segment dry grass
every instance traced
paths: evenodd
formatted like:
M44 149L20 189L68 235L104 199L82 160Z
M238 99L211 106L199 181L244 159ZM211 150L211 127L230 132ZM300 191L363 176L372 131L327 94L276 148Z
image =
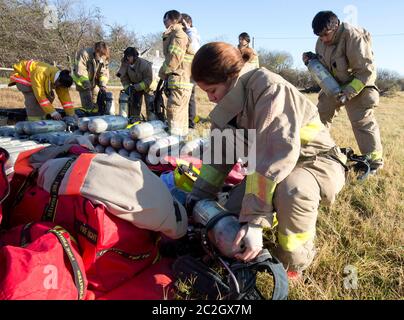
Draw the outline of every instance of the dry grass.
M13 86L13 88L0 89L0 108L22 108L24 105L24 98L22 94L17 90ZM81 106L79 95L77 91L71 88L70 94L74 104L77 106ZM114 88L109 91L113 92L116 110L117 112L119 97L120 89ZM55 107L61 108L60 101L56 98L54 102Z
M404 93L399 93L396 97L382 98L376 113L381 129L385 153L385 169L380 174L361 183L351 177L331 208L320 207L317 232L317 244L318 254L312 265L305 273L302 281L291 284L290 299L404 299L404 222L404 149L402 145L404 134ZM332 132L339 146L350 146L358 150L346 113L343 111L336 120ZM23 103L22 95L16 90L1 90L0 107L21 107ZM206 118L213 106L199 89L197 95L198 113L202 118ZM343 273L346 268L355 268L357 275L357 289L349 288L345 285L350 284L348 276ZM268 235L268 245L273 246L274 235ZM78 104L79 100L76 92L72 91L73 100ZM119 90L114 90L115 101L118 101ZM309 95L310 100L316 101L316 95ZM202 122L200 129L208 125Z

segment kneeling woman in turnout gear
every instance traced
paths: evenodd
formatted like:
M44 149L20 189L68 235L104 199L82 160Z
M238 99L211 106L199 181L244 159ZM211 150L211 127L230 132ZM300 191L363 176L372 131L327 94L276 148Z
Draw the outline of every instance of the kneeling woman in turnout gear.
M82 107L85 111L94 113L98 112L98 108L96 104L99 90L106 91L106 87L109 79L109 66L110 52L108 46L103 42L96 42L93 48L85 48L78 52L74 67L73 78L76 85L76 88L80 95L81 103Z
M373 55L371 35L365 30L340 21L332 11L321 11L315 17L312 24L314 33L319 37L316 46L316 53L319 60L330 72L341 86L344 98L348 102L344 103L357 142L361 153L367 157L370 163L372 174L383 167L383 149L380 134L380 130L374 112L374 108L379 102L379 93L376 83L377 73ZM319 96L318 107L321 119L329 127L343 104L333 97L329 97L322 91ZM303 61L307 61L308 57L307 53L303 55Z
M54 89L65 111L66 115L71 116L75 114L73 103L69 93L69 89L74 82L68 70L59 70L58 68L42 62L32 60L26 61L25 60L13 65L14 72L10 77L9 87L16 85L18 90L24 94L26 110L28 121L32 121L45 120L48 114L55 120L62 120L61 114L56 111L52 104L55 98Z
M169 94L167 105L167 119L170 132L174 135L186 136L188 133L188 107L193 85L190 79L191 65L194 54L192 48L190 39L185 32L181 23L182 19L181 14L175 10L167 12L164 16L164 24L167 29L163 35L163 47L165 60L159 72L159 77L167 82Z
M220 146L224 139L215 138L214 131L233 135L233 140L249 145L249 173L243 183L234 189L226 206L228 210L239 213L239 220L243 225L234 243L236 248L244 241L245 251L235 257L243 262L253 260L263 248L263 228L270 228L274 226L274 213L277 212L279 245L275 255L292 274L299 273L309 266L315 255L314 237L319 203L331 204L345 183L345 169L343 163L346 159L334 142L327 128L321 123L316 106L292 85L281 77L264 68L256 69L245 68L245 63L239 50L226 43L216 42L203 46L195 56L192 66L192 76L201 89L205 91L211 101L218 104L210 114L212 124L211 145L209 152L210 163L204 162L200 175L187 199L188 210L192 210L193 204L202 199L215 199L225 180L238 158L234 156L235 148L224 143ZM256 135L254 141L248 141L247 134L250 128Z
M124 88L124 92L129 96L129 110L121 110L123 116L133 117L135 119L140 119L141 111L142 99L144 96L146 107L148 115L150 106L153 102L153 98L150 94L150 86L153 81L153 77L152 64L148 61L139 57L139 52L134 47L129 47L124 52L124 57L117 75L119 77Z

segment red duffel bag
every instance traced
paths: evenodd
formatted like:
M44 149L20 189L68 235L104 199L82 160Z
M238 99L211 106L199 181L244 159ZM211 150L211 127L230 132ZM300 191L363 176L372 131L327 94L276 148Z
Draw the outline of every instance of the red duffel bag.
M0 240L0 300L82 300L86 298L87 290L87 281L83 263L78 251L75 241L66 230L51 223L34 223L15 228L1 235Z
M5 169L5 165L8 159L9 159L9 155L7 151L5 149L1 148L0 149L0 223L1 225L3 215L2 206L2 204L7 197L9 193L9 185L6 174Z
M123 158L109 158L105 155L98 155L91 153L82 153L66 161L61 158L62 166L51 185L49 192L37 185L44 182L39 180L44 179L40 172L37 179L33 173L34 171L29 158L39 150L22 153L15 164L15 174L12 183L12 189L20 191L14 193L9 206L9 225L14 226L35 221L50 221L62 226L77 239L89 283L89 289L95 292L96 298L123 284L158 261L158 242L160 237L159 233L135 225L110 212L103 204L88 199L80 193L84 191L82 187L87 181L88 171L94 170L94 162L99 161L112 165L114 161L129 161ZM54 170L55 163L47 162L49 170ZM164 210L168 211L173 202L171 197L171 203L165 204ZM117 167L134 165L124 162ZM151 172L148 180L152 180L154 176ZM68 150L64 156L71 155ZM159 225L164 223L157 221Z

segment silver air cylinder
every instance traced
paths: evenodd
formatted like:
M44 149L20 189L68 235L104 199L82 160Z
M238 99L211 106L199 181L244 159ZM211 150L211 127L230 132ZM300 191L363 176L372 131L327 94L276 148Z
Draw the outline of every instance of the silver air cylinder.
M104 116L93 119L92 118L88 124L88 130L92 132L93 133L101 133L106 131L119 130L124 129L127 127L128 123L128 119L120 116L114 116L108 115L110 116Z
M119 115L124 117L128 117L128 109L129 111L128 105L129 99L129 95L127 94L123 91L121 91L119 98Z
M238 253L243 252L243 243L237 248L233 250L233 244L237 235L240 230L241 226L236 217L232 215L216 202L211 200L203 200L198 202L197 202L193 210L193 217L194 223L199 224L205 227L208 226L208 237L211 244L225 257L232 258ZM217 222L211 223L218 218ZM210 227L209 224L212 224Z
M62 121L48 120L43 120L45 121L26 122L24 125L24 132L29 135L61 131L65 131L66 129L66 123Z
M154 121L147 122L136 125L131 128L131 135L133 139L144 139L152 136L158 133L163 132L166 126L163 122L158 120L154 120Z
M313 58L309 60L307 66L310 73L313 77L316 82L325 93L327 96L334 97L338 97L341 91L340 85L338 83L331 74L321 62L317 58Z

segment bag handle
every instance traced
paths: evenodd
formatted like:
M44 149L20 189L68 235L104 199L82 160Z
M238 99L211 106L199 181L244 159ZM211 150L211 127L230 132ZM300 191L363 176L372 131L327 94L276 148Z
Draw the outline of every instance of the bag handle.
M42 216L42 221L49 221L54 222L55 218L58 201L59 191L62 181L64 177L68 170L76 159L76 157L72 157L74 158L69 159L58 173L55 178L50 190L50 199L48 204L45 208L45 210Z
M48 231L55 235L59 241L62 247L70 262L74 275L74 280L78 293L78 300L83 300L85 297L85 287L84 274L80 268L80 267L72 249L71 245L68 241L63 234L68 232L64 229L60 227L56 227Z

